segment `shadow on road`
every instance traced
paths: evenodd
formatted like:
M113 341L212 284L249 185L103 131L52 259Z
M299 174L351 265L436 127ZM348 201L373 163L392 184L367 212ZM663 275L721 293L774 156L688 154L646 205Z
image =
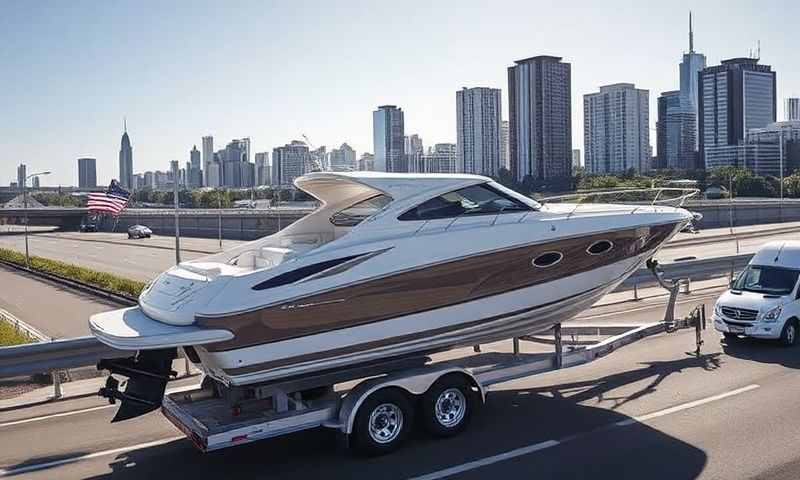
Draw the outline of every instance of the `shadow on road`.
M757 339L744 337L734 340L722 339L721 343L724 353L729 356L741 359L781 365L788 368L800 369L800 346L788 347L784 347L775 341Z
M616 409L629 402L643 397L656 391L658 387L668 376L690 368L701 368L707 371L715 370L721 366L720 353L710 353L697 357L693 355L678 360L645 362L639 363L644 366L638 369L626 371L596 379L555 385L531 389L530 393L549 393L555 398L566 398L573 402L581 402L592 399L612 402L612 409ZM609 396L608 392L623 386L639 382L649 378L653 378L647 385L632 394L623 396Z
M487 403L467 431L457 437L446 440L433 440L417 427L409 442L394 454L376 458L364 458L335 447L336 434L333 430L319 429L205 454L198 453L186 439L129 452L113 457L101 457L79 467L82 476L95 479L188 478L323 478L330 479L375 478L383 479L415 477L550 440L561 441L558 445L468 472L468 478L485 478L489 475L502 475L509 478L523 478L535 474L535 478L574 478L689 479L698 477L708 459L702 450L643 424L614 425L631 418L611 410L580 405L571 399L546 397L529 390L508 390L493 393L487 397ZM42 459L30 459L26 464L38 463Z

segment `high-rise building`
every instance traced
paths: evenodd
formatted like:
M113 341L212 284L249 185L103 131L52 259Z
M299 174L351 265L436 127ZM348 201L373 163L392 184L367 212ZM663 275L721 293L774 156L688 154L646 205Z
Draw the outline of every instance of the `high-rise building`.
M794 98L790 97L785 99L785 111L784 115L786 121L800 121L800 98Z
M124 132L121 139L121 145L119 153L119 184L124 188L129 190L133 187L132 183L133 169L133 155L131 143L127 131L126 119L124 122Z
M255 154L255 182L256 186L271 185L271 169L269 159L269 152L260 152Z
M738 159L744 162L737 165L748 169L761 176L771 175L778 178L781 174L781 165L783 169L783 176L790 174L800 167L800 120L771 123L763 128L756 128L748 130L745 145L730 148L739 148Z
M203 171L201 167L201 154L195 144L190 152L190 160L186 167L187 177L187 186L191 188L198 188L203 186Z
M392 105L383 105L373 112L373 137L375 154L374 167L376 171L391 172L408 172L408 167L406 161L404 143L404 115L402 109Z
M374 171L374 156L372 153L364 152L361 156L358 161L358 171Z
M224 159L222 165L222 185L227 187L238 188L251 186L247 181L247 176L249 152L249 138L243 139L235 139L228 143L224 151Z
M527 178L542 180L567 177L571 176L571 153L572 145L571 122L571 67L569 63L563 63L561 57L549 56L538 56L516 61L514 65L508 68L509 95L509 147L511 172L515 179L520 180Z
M424 153L424 148L422 138L417 134L412 134L412 135L404 137L404 147L406 163L408 172L417 173L424 173L424 167L422 157Z
M690 133L694 138L694 145L693 150L698 150L698 145L697 135L698 127L697 115L698 109L698 78L699 74L706 66L706 58L704 54L696 53L694 49L694 41L692 25L692 14L690 10L689 15L689 51L683 55L682 61L679 68L680 76L680 95L682 111L692 113L695 119L693 127ZM679 139L679 143L689 143L684 139Z
M448 143L437 143L433 148L429 148L428 153L421 155L421 164L420 173L457 173L457 148L456 144Z
M209 166L214 160L214 155L213 136L202 136L202 157L204 177L204 186L215 187L220 185L210 183L211 177L209 174Z
M272 156L272 181L273 185L288 186L292 186L294 179L303 175L308 171L308 166L311 162L311 157L308 146L305 142L295 140L284 146L274 148Z
M93 188L97 186L96 167L96 158L78 158L78 184L79 188Z
M776 74L769 65L759 64L759 60L754 58L736 58L722 61L721 65L703 68L698 81L699 100L699 129L701 158L707 169L734 164L737 159L725 153L731 151L728 147L740 145L744 142L748 130L755 128L763 128L776 121L777 108L776 93Z
M353 171L358 170L358 164L355 150L346 143L344 143L337 149L332 149L329 155L329 166L332 171Z
M684 99L680 91L662 92L658 99L658 107L656 127L657 155L653 168L662 169L696 169L696 115L691 106Z
M650 156L649 143L649 94L647 90L635 88L634 84L620 83L601 87L598 93L584 95L584 133L585 163L587 172L594 174L617 173L633 169L637 172L646 172L649 168Z
M501 143L500 160L501 168L510 169L509 158L509 121L501 121Z
M581 150L579 149L573 149L572 152L572 167L573 171L574 171L582 167L581 158Z
M501 164L500 158L501 146L501 96L500 89L483 87L465 88L456 92L457 122L457 171L462 172L497 177Z
M17 185L20 190L23 190L26 185L27 173L27 168L25 164L20 164L17 169Z
M39 176L33 176L31 180L31 187L34 189L38 189L40 186L40 180Z

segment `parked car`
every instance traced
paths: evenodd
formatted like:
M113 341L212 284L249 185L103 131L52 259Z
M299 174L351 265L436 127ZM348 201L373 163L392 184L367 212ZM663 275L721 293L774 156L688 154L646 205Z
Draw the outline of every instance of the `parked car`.
M134 225L128 228L128 239L139 238L150 238L152 234L152 230L143 225Z
M717 199L728 198L729 195L727 190L725 187L717 185L713 185L708 187L705 191L705 195L706 199Z
M86 221L88 222L82 222L80 226L80 232L97 232L97 225L96 223L91 221Z
M731 282L730 287L716 302L713 317L715 329L723 334L726 340L732 341L741 336L779 340L785 347L797 344L800 331L800 293L798 285L800 274L800 241L775 241L764 244L752 258L744 270Z

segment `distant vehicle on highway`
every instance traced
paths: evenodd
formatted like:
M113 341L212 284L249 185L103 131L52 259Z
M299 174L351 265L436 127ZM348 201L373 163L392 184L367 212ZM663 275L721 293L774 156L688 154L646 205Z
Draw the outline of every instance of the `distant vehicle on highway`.
M706 199L720 199L728 197L728 192L725 187L716 185L708 186L705 191L705 195Z
M767 243L755 254L741 274L732 281L729 289L716 301L713 317L715 329L723 334L726 340L733 341L742 336L766 339L775 339L785 346L792 346L797 344L800 331L800 288L797 281L800 276L800 241L776 241Z
M97 224L93 221L86 221L81 223L80 228L80 232L97 232Z
M234 208L240 209L241 208L256 208L256 202L251 200L239 200L234 202Z
M141 238L150 238L152 234L151 229L143 225L134 225L128 228L128 239Z

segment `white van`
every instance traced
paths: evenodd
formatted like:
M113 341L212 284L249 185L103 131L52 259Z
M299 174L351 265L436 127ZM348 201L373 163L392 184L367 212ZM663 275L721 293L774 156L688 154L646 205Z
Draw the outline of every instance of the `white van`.
M715 329L723 333L726 339L732 340L741 336L768 339L778 339L783 345L790 346L797 343L800 332L800 291L798 291L798 277L800 273L800 241L774 241L763 245L750 261L746 268L732 281L729 289L716 301L713 317Z

